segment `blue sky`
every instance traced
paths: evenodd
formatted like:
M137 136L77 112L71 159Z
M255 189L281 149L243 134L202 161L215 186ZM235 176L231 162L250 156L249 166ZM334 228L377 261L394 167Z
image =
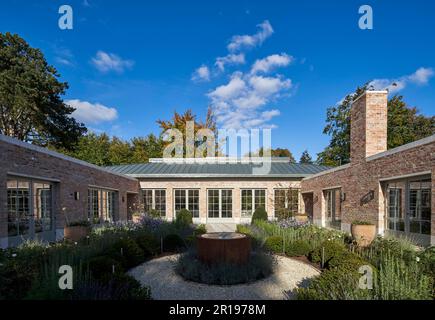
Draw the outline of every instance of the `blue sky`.
M422 0L406 1L273 1L124 1L90 0L84 1L18 0L1 2L0 31L18 33L33 46L41 49L50 63L54 65L70 86L64 99L79 108L77 115L90 128L126 139L160 132L155 120L169 118L175 110L181 112L190 107L202 119L209 105L217 109L220 127L247 128L272 127L272 146L290 149L297 158L305 148L314 156L328 144L329 137L322 134L327 107L336 103L359 85L372 80L380 87L386 87L394 81L400 85L396 89L409 105L416 106L426 115L435 115L435 40L435 2ZM60 30L58 26L58 9L61 4L70 4L74 11L74 30ZM362 30L358 28L359 6L369 4L373 9L373 30Z

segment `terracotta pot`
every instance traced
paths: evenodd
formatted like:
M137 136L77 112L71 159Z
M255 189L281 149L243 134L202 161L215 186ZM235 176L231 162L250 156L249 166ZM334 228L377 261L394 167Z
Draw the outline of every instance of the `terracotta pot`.
M296 222L303 223L308 221L308 216L306 215L295 215L295 218Z
M197 237L197 241L196 243L198 252L198 256L201 261L207 264L226 263L235 264L239 264L239 265L248 263L251 251L251 241L249 236L238 233L207 233Z
M363 247L370 245L375 238L376 236L376 226L374 225L356 225L352 224L351 229L351 233L356 242L358 246Z
M90 233L90 227L84 226L66 226L64 230L64 235L65 239L75 242L77 242L87 237Z
M132 221L135 223L139 223L141 219L142 216L138 215L133 215L132 217Z

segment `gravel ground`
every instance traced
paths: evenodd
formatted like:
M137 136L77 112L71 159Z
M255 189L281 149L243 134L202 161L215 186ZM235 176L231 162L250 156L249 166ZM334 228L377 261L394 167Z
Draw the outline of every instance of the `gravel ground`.
M297 287L306 286L308 280L313 277L319 274L319 271L307 264L293 259L277 256L277 265L274 274L265 279L249 284L245 284L229 286L207 285L186 281L174 272L174 265L178 255L170 255L149 261L129 271L129 273L144 285L150 286L153 299L160 300L255 300L279 300L286 299L285 291L292 290Z

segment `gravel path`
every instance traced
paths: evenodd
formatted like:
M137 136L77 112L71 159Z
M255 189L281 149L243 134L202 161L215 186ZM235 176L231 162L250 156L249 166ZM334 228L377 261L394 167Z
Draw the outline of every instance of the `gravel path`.
M227 286L207 285L186 281L174 272L174 265L178 255L171 255L149 261L129 271L129 273L144 285L150 286L153 299L160 300L235 300L281 300L286 298L285 291L292 290L297 287L305 286L308 279L318 275L319 271L305 263L289 258L278 256L276 269L274 274L265 279L250 284L246 284Z

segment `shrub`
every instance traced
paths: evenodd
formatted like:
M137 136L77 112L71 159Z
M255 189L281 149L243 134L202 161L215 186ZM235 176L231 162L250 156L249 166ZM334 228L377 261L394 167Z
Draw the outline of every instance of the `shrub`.
M190 211L186 209L181 209L176 215L176 224L180 226L188 226L192 224L193 222L193 220L192 215Z
M135 239L136 242L143 251L145 257L148 257L153 256L159 253L161 249L160 246L160 242L152 235L148 233L145 233L138 235Z
M291 257L294 256L308 256L311 251L311 247L309 243L307 241L301 240L297 240L286 245L285 250L286 255Z
M231 285L245 283L249 283L269 276L273 271L276 260L272 255L261 252L257 252L252 254L248 263L244 265L228 264L227 263L208 265L203 263L198 259L195 251L189 251L189 252L182 254L179 258L176 265L176 272L185 279L191 281L208 284L221 285Z
M185 247L185 244L183 240L179 235L175 234L168 234L163 240L163 247L164 251L169 252L176 252Z
M323 267L328 268L328 264L330 260L343 254L347 250L344 244L340 242L334 241L324 241L320 246L310 253L309 258L312 262L317 263L323 263Z
M145 256L143 251L135 241L129 238L125 238L118 241L109 249L108 255L114 259L120 262L125 269L129 269L141 263L145 260Z
M155 209L151 209L150 211L149 209L148 216L149 216L153 218L161 218L161 215L159 211Z
M264 247L268 250L275 253L283 253L283 237L279 236L272 236L267 238L264 244Z
M72 290L70 299L75 300L146 300L150 299L150 289L147 287L142 287L140 283L131 276L124 274L116 274L104 283L100 281L92 280L93 279L82 281Z
M279 208L275 213L275 217L276 217L278 221L287 220L293 220L294 214L293 212L288 209L283 208Z
M90 221L86 220L82 220L78 221L74 221L67 224L67 227L75 227L77 226L86 227L90 228L91 226L91 225Z
M324 271L321 275L313 279L307 288L300 288L296 289L297 299L300 300L356 300L369 299L371 290L362 290L358 288L358 281L361 275L355 271L349 272L349 270L342 268L335 268L333 269Z
M265 209L266 208L259 206L254 212L252 218L252 222L256 221L257 220L267 221L268 219L267 213Z
M98 257L91 258L88 263L89 270L93 278L99 280L107 278L113 276L113 274L121 273L123 272L123 268L120 262L117 261L110 257L106 256L96 256Z
M252 231L250 227L246 225L237 225L236 230L237 232L242 234L251 235Z
M203 224L199 224L201 225L198 225L194 231L194 236L202 235L203 234L207 233L206 226Z

